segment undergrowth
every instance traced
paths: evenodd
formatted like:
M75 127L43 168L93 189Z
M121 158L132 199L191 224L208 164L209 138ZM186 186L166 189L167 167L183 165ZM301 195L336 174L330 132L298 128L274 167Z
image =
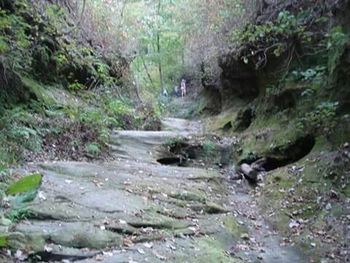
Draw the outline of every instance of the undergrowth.
M0 158L4 166L22 162L23 161L46 160L65 160L69 159L78 160L88 158L105 158L109 157L108 148L109 137L112 129L146 129L158 122L158 116L152 108L144 107L134 111L132 101L124 101L111 97L101 97L97 98L93 95L85 94L85 98L75 105L57 106L59 105L38 105L38 103L32 103L31 105L14 107L10 109L2 109L0 120Z

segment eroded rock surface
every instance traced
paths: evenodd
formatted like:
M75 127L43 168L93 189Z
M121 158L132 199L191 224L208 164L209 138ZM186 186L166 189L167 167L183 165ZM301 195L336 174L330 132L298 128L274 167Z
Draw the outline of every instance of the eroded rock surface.
M113 135L111 146L116 156L116 161L104 163L64 162L33 164L28 170L40 170L43 175L43 181L38 196L29 206L27 219L14 226L13 233L17 233L13 241L24 250L30 252L32 258L40 258L44 261L121 262L292 262L303 262L303 257L294 247L280 246L281 239L260 216L255 203L251 200L243 183L235 185L217 170L160 165L156 160L162 152L162 144L168 140L180 136L193 136L203 131L200 124L183 120L168 119L163 123L168 131L154 132L132 131L116 131Z

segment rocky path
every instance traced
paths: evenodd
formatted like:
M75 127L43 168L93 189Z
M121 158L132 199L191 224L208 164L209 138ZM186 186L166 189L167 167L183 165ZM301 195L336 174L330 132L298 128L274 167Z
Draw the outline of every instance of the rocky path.
M216 170L159 165L156 160L167 154L164 143L180 136L195 136L203 131L200 123L177 119L164 119L164 131L156 132L132 131L116 131L112 136L111 148L116 156L116 161L105 163L64 162L33 164L30 170L40 170L43 175L43 182L36 198L30 205L26 215L27 219L14 226L11 242L15 242L23 247L23 252L32 251L32 258L44 261L71 262L173 262L304 262L302 255L294 247L282 246L283 241L259 215L259 211L249 193L250 188L243 183L234 184Z

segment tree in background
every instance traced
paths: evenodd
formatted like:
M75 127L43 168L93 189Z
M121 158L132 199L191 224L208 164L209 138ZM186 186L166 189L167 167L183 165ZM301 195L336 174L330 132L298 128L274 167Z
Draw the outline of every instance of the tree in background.
M244 1L240 0L195 0L191 1L183 0L95 0L78 1L58 0L65 2L74 15L75 19L87 40L100 47L101 53L110 52L120 52L131 64L132 76L131 80L136 88L137 97L142 97L146 100L154 100L163 89L172 90L173 86L179 83L185 72L193 76L200 74L200 67L203 63L207 65L212 74L216 74L218 70L217 57L221 54L232 48L231 36L232 28L242 28L250 21L258 6L255 0Z

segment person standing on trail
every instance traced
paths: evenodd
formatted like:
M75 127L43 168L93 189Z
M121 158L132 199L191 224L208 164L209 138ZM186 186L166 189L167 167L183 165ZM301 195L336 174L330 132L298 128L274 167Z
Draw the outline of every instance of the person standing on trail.
M182 79L181 84L181 97L187 96L186 95L186 83L185 79Z
M174 88L174 92L175 96L177 96L178 98L179 94L179 90L178 86L175 86Z

